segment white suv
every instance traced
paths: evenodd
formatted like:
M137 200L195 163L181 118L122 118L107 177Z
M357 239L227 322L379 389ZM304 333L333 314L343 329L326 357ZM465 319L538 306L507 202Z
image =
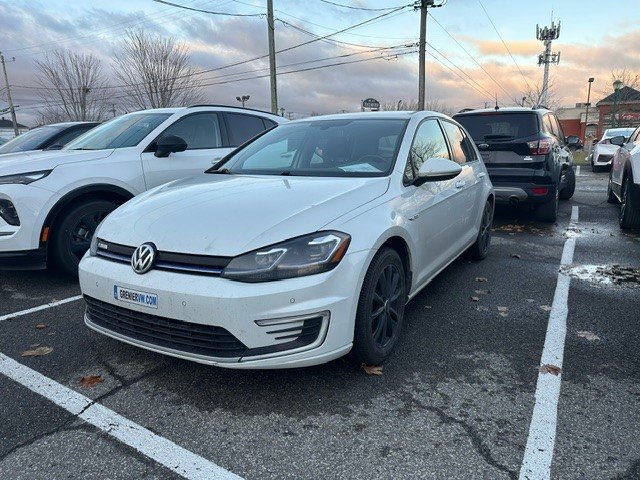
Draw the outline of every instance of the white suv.
M94 129L70 143L64 149L36 154L10 154L0 157L0 269L43 269L51 260L63 271L76 275L79 261L88 248L94 231L100 221L119 205L148 189L170 181L202 172L239 145L265 130L284 122L283 118L266 112L214 105L199 105L189 107L158 109L135 112L117 118Z

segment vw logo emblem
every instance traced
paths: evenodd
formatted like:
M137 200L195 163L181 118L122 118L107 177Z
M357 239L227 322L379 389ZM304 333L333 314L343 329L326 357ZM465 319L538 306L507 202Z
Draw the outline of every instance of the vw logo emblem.
M136 248L131 257L131 266L135 273L142 274L147 272L154 266L156 254L157 253L155 245L152 243L145 243Z

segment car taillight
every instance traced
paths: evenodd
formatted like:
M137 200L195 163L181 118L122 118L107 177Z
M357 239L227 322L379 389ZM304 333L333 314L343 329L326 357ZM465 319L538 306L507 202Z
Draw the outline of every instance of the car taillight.
M545 195L547 194L549 190L548 187L535 187L531 189L532 194L535 195Z
M535 141L527 142L530 149L532 155L545 155L551 152L551 141L547 139L542 139Z

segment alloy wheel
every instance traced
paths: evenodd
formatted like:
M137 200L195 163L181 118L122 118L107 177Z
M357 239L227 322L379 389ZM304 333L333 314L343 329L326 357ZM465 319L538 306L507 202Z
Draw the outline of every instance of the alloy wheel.
M399 321L399 308L400 304L404 299L402 298L401 275L399 269L394 265L387 265L381 272L375 285L370 312L371 320L371 332L375 344L382 348L386 347L396 334Z
M81 218L69 233L68 244L70 251L80 260L84 254L89 248L92 237L97 227L100 223L110 212L108 211L97 211L86 215Z

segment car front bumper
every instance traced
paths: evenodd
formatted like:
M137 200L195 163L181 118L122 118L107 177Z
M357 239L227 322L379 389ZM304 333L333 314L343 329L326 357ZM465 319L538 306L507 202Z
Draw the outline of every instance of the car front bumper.
M334 270L326 273L273 282L257 283L243 283L217 277L153 270L143 275L136 274L128 265L86 255L80 263L79 276L82 293L91 301L103 302L107 308L126 309L125 320L135 316L156 317L165 325L170 322L178 328L187 326L220 327L247 348L246 352L231 356L212 355L195 352L181 343L174 345L156 339L158 331L167 331L164 326L146 326L147 337L92 320L89 308L85 314L85 323L94 330L130 344L179 358L222 367L251 369L301 367L324 363L344 355L351 349L361 273L369 251L349 253ZM289 327L295 330L300 324L300 318L323 317L322 325L312 343L281 350L281 346L289 341L272 332ZM114 286L157 295L157 309L120 301L114 294Z
M613 156L613 154L600 154L595 157L594 158L593 164L596 166L610 166L612 162Z

